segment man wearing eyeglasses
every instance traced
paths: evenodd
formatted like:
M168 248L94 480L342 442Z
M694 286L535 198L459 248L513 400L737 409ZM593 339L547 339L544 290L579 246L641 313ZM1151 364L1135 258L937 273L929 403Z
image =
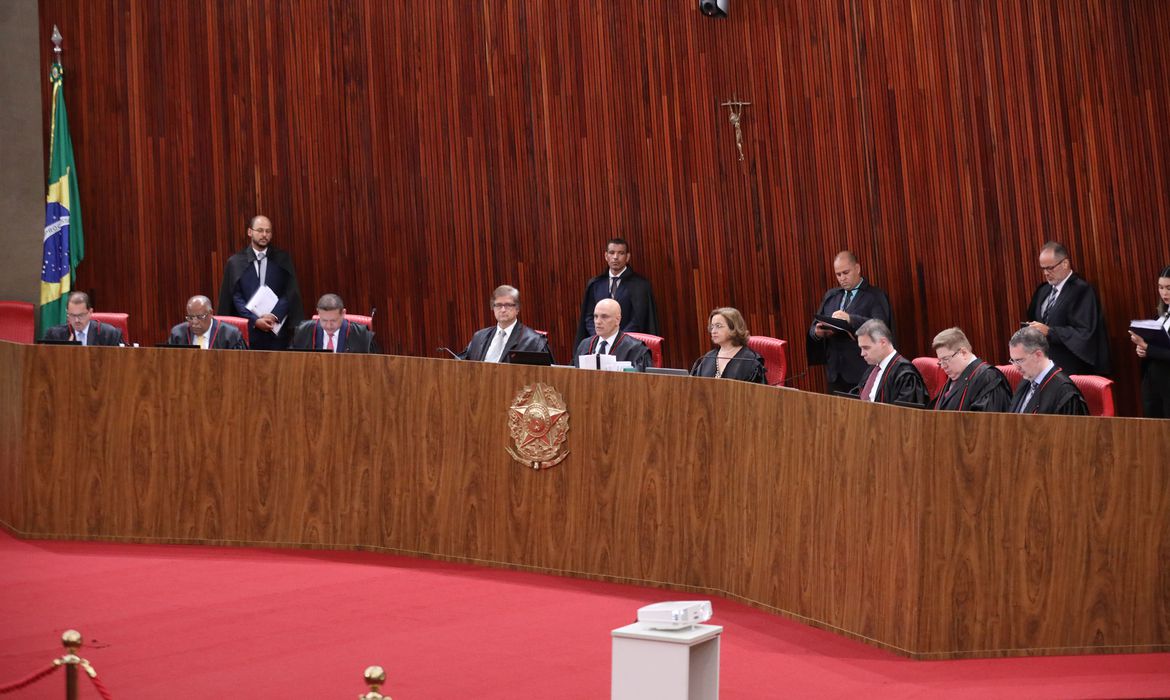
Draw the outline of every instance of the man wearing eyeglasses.
M213 317L211 300L207 297L202 295L196 295L187 300L185 321L172 327L167 343L171 345L193 345L203 349L247 349L241 332L230 324L220 322Z
M1087 404L1080 391L1070 378L1049 357L1049 344L1044 334L1035 328L1025 327L1017 331L1009 342L1010 362L1020 370L1022 378L1017 387L1009 409L1013 413L1077 415L1089 415Z
M464 351L458 356L463 359L495 363L509 363L509 353L514 351L542 352L551 354L546 338L532 329L519 322L520 294L516 288L503 284L494 290L491 297L491 308L496 320L496 324L476 332Z
M348 320L342 298L336 293L328 293L320 297L316 305L317 317L313 320L305 321L297 328L292 341L291 348L299 350L324 350L336 353L356 353L365 354L378 352L373 333L366 325Z
M81 292L73 292L69 295L66 307L67 311L67 323L49 328L44 333L44 339L58 341L75 341L83 345L120 346L124 341L120 330L115 326L97 321L92 319L92 306L88 294Z
M1108 375L1110 371L1110 360L1103 313L1096 292L1090 284L1074 272L1067 249L1059 242L1047 242L1039 253L1039 264L1045 280L1036 290L1027 309L1028 325L1046 337L1051 359L1068 374Z
M246 232L249 242L248 247L230 257L226 264L217 306L217 314L243 317L249 320L249 345L252 349L271 350L286 349L294 331L304 318L304 310L294 266L288 253L271 245L273 233L272 223L267 216L257 215L249 220ZM266 297L275 299L275 304L266 310L262 300Z
M954 327L938 333L931 344L937 356L937 364L949 379L933 402L933 408L937 410L956 410L982 412L1007 412L1012 395L1009 383L1002 373L991 364L979 359L974 353L970 342L961 329Z

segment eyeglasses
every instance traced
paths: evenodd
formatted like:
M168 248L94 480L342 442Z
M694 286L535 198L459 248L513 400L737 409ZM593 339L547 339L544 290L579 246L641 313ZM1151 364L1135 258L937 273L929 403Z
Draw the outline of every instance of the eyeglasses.
M71 320L81 320L86 318L90 316L91 312L88 310L81 313L67 313L67 318Z
M1054 270L1064 263L1068 262L1068 258L1066 258L1061 260L1050 266L1045 266L1041 265L1040 268L1043 272L1050 272Z
M506 309L517 308L519 304L513 303L504 303L493 303L492 306L493 309Z
M959 351L955 351L951 355L937 359L937 365L941 368L947 366L950 361L959 353Z
M272 233L272 229L270 228L251 228L250 230L254 231L258 233Z
M725 324L715 323L708 326L708 331L721 330L728 328Z
M1021 358L1015 359L1017 358L1010 358L1009 363L1017 367L1021 367L1023 363L1027 358L1026 356Z
M208 312L203 314L196 314L198 315L189 314L185 316L186 320L190 322L193 321L200 321L204 320L208 318L210 314Z

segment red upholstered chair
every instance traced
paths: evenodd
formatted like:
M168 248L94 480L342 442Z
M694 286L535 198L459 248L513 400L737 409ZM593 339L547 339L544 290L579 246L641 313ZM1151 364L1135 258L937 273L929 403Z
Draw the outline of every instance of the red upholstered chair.
M111 325L121 330L123 342L128 345L131 343L128 331L128 314L117 312L95 312L91 313L91 319L103 323Z
M787 341L780 339L766 336L750 335L747 344L748 348L760 355L764 358L766 370L766 383L771 386L781 386L785 380L787 372Z
M931 399L935 399L945 385L948 378L943 370L938 366L936 357L917 357L912 360L913 364L923 377L929 395Z
M363 325L368 329L371 328L372 322L372 317L370 316L346 313L345 318L351 322ZM319 320L319 315L314 314L311 320Z
M1009 384L1013 393L1022 379L1022 375L1019 369L1014 364L1009 364L996 367L1003 373Z
M641 341L648 347L651 352L652 360L652 366L658 368L663 367L662 352L662 347L664 340L662 337L650 334L631 332L626 332L626 334Z
M8 301L0 301L0 340L30 344L34 342L35 328L34 305L28 302Z
M248 319L242 317L232 316L217 316L213 316L213 318L223 323L233 326L240 331L246 347L248 344Z
M1106 416L1111 417L1116 415L1113 396L1113 389L1114 381L1107 378L1095 375L1070 375L1070 377L1084 396L1092 416Z

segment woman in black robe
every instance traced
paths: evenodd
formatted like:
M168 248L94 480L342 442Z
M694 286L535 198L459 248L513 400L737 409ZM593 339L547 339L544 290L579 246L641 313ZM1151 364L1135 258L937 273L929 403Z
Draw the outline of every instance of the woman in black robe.
M746 346L749 335L743 316L738 310L730 307L723 307L713 310L709 316L708 330L712 343L717 347L696 361L690 373L695 376L735 379L760 384L766 383L766 375L764 359Z
M1170 418L1170 348L1161 345L1148 342L1140 336L1131 332L1130 337L1135 346L1136 353L1142 360L1142 375L1141 390L1144 416L1151 418ZM1160 272L1157 282L1159 301L1157 308L1157 319L1163 328L1170 335L1170 265Z

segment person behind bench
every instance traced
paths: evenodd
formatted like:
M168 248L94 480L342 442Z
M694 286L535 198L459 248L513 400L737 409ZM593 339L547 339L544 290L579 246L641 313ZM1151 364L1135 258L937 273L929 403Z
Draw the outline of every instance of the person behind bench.
M167 344L172 345L195 345L202 349L246 349L242 333L232 325L214 319L212 313L212 303L208 297L201 295L191 296L186 305L186 321L176 325L171 329Z
M84 345L119 346L124 343L121 331L117 327L91 319L92 307L89 296L84 292L71 292L66 306L68 323L48 328L43 335L45 340L62 341L72 340Z
M320 297L316 305L318 320L303 321L296 329L291 345L293 349L306 350L310 349L325 350L337 353L373 353L373 333L363 324L351 322L345 318L344 302L338 294L329 293Z
M520 306L520 293L516 288L506 285L501 285L492 292L491 307L496 319L496 325L476 331L463 352L458 356L462 359L495 363L508 363L510 351L543 352L552 355L545 337L518 321Z
M923 379L911 361L902 356L892 344L890 330L885 323L877 319L872 319L863 323L857 332L857 342L862 356L869 366L863 375L856 390L861 400L893 404L901 403L925 405L928 396Z
M618 362L625 361L631 362L636 371L643 372L651 362L651 354L646 345L639 340L620 331L621 317L621 307L618 302L612 299L602 299L596 303L593 316L595 334L582 340L577 346L573 359L573 366L578 366L579 357L585 355L613 355Z

